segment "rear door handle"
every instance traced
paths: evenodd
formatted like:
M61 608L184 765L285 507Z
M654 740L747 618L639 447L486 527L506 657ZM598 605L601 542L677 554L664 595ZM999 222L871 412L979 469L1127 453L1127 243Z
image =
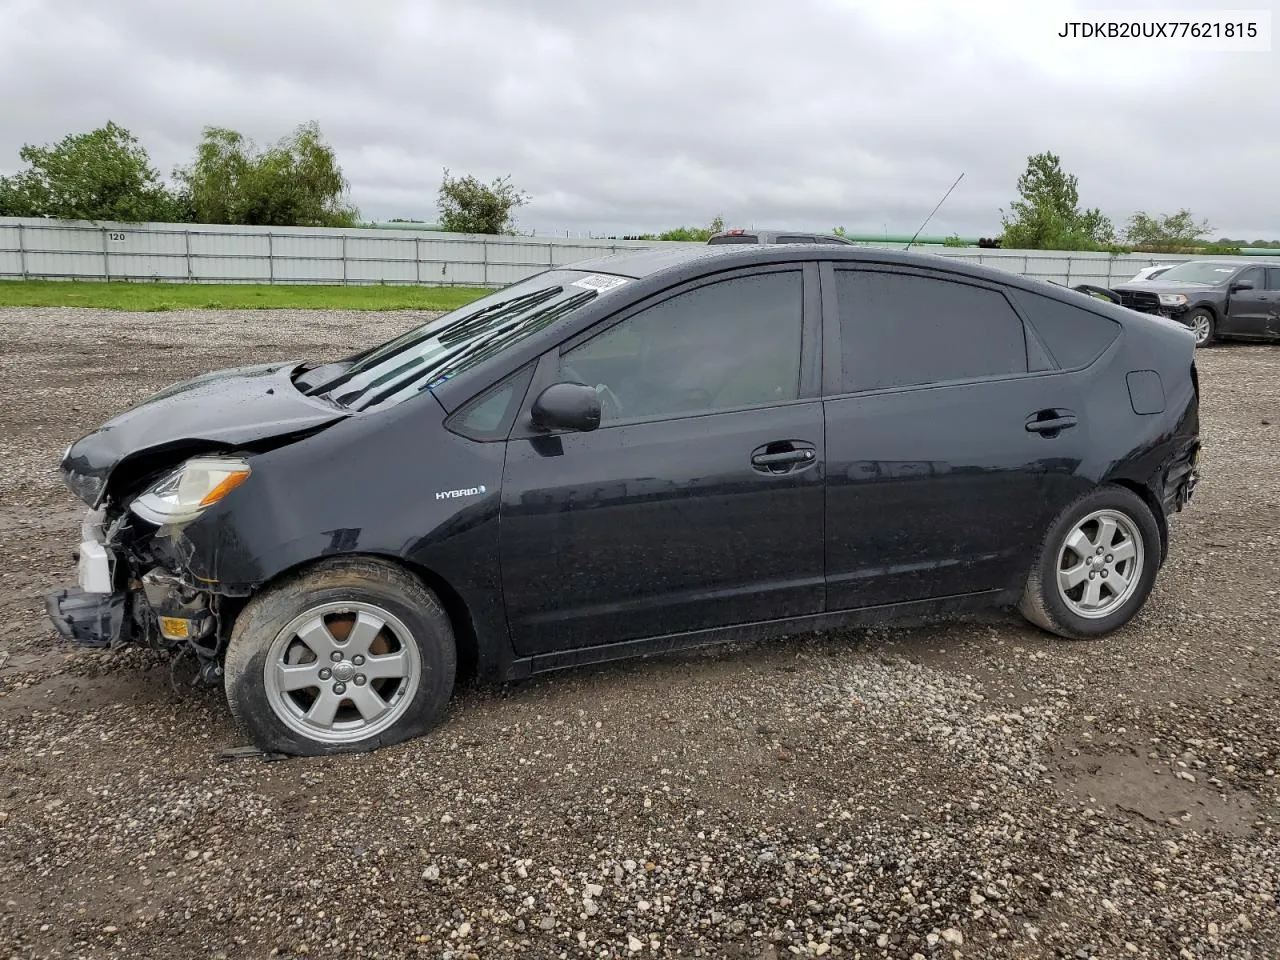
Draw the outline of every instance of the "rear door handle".
M1034 415L1026 421L1025 428L1028 432L1045 433L1055 433L1061 430L1077 425L1078 420L1075 415L1065 411L1045 411ZM1057 414L1056 416L1043 416L1044 413Z

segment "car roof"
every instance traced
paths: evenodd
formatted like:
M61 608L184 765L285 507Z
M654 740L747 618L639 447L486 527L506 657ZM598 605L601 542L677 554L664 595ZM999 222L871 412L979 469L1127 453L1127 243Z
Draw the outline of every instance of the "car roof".
M667 271L689 275L761 264L778 263L801 260L835 260L918 267L958 273L1001 283L1029 282L1017 274L958 258L926 253L849 245L813 244L727 244L713 245L681 246L669 249L656 248L618 253L562 265L556 268L623 276L638 280Z

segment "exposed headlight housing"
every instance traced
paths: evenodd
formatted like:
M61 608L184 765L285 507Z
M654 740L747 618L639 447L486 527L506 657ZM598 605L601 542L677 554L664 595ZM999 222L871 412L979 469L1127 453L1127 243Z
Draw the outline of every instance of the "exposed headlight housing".
M78 473L64 468L62 472L64 483L77 497L90 507L97 507L106 479L100 475Z
M1168 306L1173 307L1186 305L1188 301L1187 296L1182 294L1159 294L1159 301L1162 306Z
M218 502L248 478L251 472L248 462L241 458L204 456L191 459L162 479L133 501L131 510L145 520L160 525L186 522L197 517L209 507Z

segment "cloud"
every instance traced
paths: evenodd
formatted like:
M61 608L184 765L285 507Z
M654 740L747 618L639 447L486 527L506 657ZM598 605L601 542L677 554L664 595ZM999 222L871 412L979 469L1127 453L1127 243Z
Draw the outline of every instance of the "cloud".
M509 174L534 200L518 213L521 225L545 231L648 230L725 216L731 223L899 232L913 231L961 171L966 177L928 228L930 233L994 234L1028 154L1053 149L1080 181L1082 200L1122 222L1134 209L1171 212L1184 205L1233 237L1276 236L1280 202L1269 181L1280 166L1280 99L1266 94L1280 79L1280 65L1273 53L1191 53L1058 38L1063 21L1105 19L1099 3L916 0L912 2L657 0L628 4L559 0L465 0L352 4L343 0L230 0L177 4L155 0L0 0L0 82L7 91L0 128L0 169L15 167L22 142L41 143L115 119L138 135L163 171L188 160L204 124L230 126L261 142L275 140L303 120L316 119L335 148L365 216L433 218L441 168L488 178ZM1158 7L1196 7L1178 0Z

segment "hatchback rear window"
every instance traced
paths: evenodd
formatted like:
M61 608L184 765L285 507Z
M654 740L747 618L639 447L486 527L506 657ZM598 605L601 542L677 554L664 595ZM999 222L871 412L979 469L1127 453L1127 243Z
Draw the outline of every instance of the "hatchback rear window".
M741 234L725 235L710 238L708 244L754 244L759 242L757 237L753 235Z

